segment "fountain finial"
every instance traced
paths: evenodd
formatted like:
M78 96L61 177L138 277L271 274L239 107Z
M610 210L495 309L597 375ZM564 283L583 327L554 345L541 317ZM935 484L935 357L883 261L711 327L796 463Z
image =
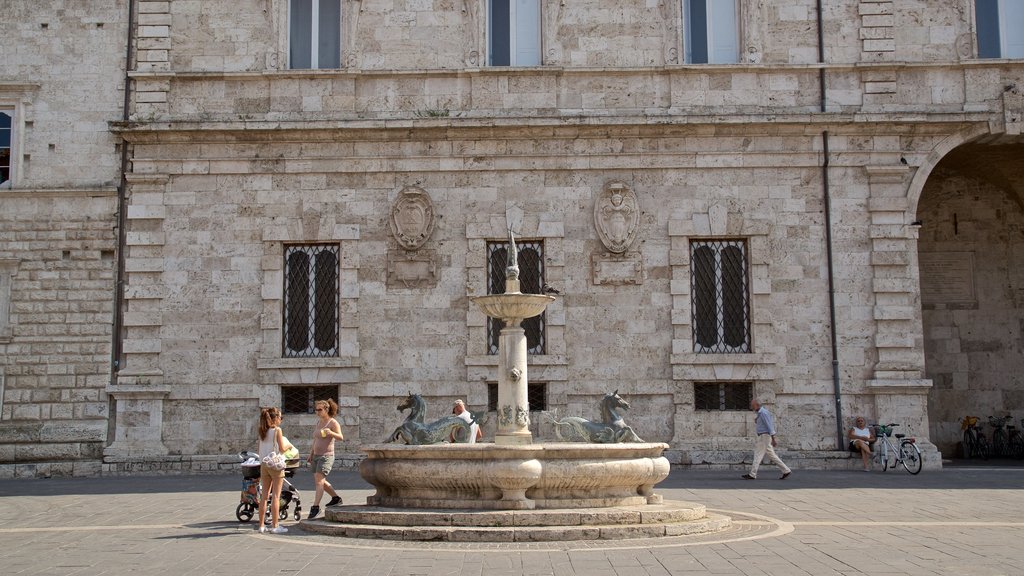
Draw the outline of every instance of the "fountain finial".
M510 281L510 280L518 282L519 276L519 270L517 256L517 249L515 243L513 230L510 226L508 230L509 236L509 251L507 257L506 282ZM506 293L512 292L506 285ZM514 291L518 293L518 285Z

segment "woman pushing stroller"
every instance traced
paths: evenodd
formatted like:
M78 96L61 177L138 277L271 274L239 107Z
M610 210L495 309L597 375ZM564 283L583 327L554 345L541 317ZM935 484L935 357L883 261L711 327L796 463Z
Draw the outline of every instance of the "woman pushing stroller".
M261 483L264 488L260 500L259 508L260 532L266 532L266 527L262 521L266 516L268 501L272 512L271 519L272 526L270 532L276 534L287 533L287 528L278 525L281 493L285 477L285 469L274 469L266 463L260 465ZM263 458L274 452L283 453L294 448L284 436L280 428L282 417L281 411L275 407L261 409L259 428L259 435L258 454Z
M314 502L309 511L308 519L314 519L320 512L320 502L325 492L332 497L326 506L333 506L339 504L342 500L331 485L326 479L333 466L334 460L334 446L335 440L344 440L340 425L335 418L338 412L338 406L332 398L327 400L318 400L314 403L315 413L319 417L319 421L314 427L312 447L311 452L307 460L311 465L315 482L315 493Z

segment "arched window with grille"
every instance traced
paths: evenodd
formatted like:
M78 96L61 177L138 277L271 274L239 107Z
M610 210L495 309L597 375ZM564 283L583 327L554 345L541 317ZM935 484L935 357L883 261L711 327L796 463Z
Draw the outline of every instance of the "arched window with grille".
M335 245L296 245L286 247L285 258L284 343L284 356L289 357L332 357L338 355L339 291L339 247Z
M746 242L742 240L691 241L691 290L694 351L700 353L746 353L751 352L749 312L749 290Z
M525 293L540 294L544 285L543 272L543 243L539 241L521 241L517 239L520 292ZM505 288L508 248L508 242L489 242L487 246L488 260L488 294L504 294ZM526 333L528 353L534 355L545 354L544 320L545 314L524 320L521 325ZM488 318L488 354L497 354L500 331L505 325L500 319Z

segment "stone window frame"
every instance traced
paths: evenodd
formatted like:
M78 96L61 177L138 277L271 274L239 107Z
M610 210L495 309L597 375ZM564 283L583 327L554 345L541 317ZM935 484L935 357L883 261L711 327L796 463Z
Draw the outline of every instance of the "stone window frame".
M515 24L510 15L509 26L509 64L492 64L494 50L492 44L494 36L492 32L493 16L493 0L481 0L484 4L484 26L486 42L486 53L485 62L488 67L538 67L544 65L544 49L545 45L544 34L545 14L544 2L540 0L531 0L536 3L537 21L536 33L537 37L536 53L537 53L536 63L522 64L515 61L515 41L516 35ZM517 0L508 0L511 11Z
M982 59L1011 59L1024 58L1024 52L1016 55L1008 55L1009 47L1007 40L1007 31L1014 31L1015 45L1021 45L1021 50L1024 50L1024 29L1020 29L1008 24L1004 6L1008 4L1007 0L991 0L982 6L982 2L976 0L972 12L974 23L977 51L977 58ZM991 40L991 34L997 34L999 39L998 48L998 54L987 52L983 55L983 44L990 44L982 40ZM995 9L995 14L989 13L989 19L979 18L979 8L989 11ZM1024 18L1024 6L1018 4L1019 0L1010 0L1009 4L1015 6L1021 11L1020 15ZM996 30L986 29L992 18Z
M302 222L297 220L280 226L270 226L264 229L262 267L263 279L261 287L262 309L260 320L261 340L257 366L260 386L258 391L260 406L278 406L281 400L281 386L299 385L306 386L337 385L342 386L357 384L360 378L360 353L358 335L358 300L360 295L358 276L359 258L358 254L359 226L354 224L324 224L312 227L313 233L307 235ZM283 352L284 332L284 254L286 245L305 244L332 244L338 244L340 257L339 292L338 356L329 357L285 357ZM344 388L339 388L339 404L345 405L348 401L345 397Z
M13 338L13 327L11 321L11 316L13 285L13 277L17 275L18 269L21 261L17 259L0 259L0 344L5 344L11 342Z
M26 130L32 124L27 118L33 95L39 90L39 85L0 82L0 109L11 111L10 176L8 180L0 184L0 189L10 189L16 187L21 177L24 159L24 141Z
M564 300L557 297L545 310L545 355L528 355L528 378L530 382L547 383L549 396L559 390L563 390L568 381L568 363L566 353ZM470 222L467 226L466 284L469 298L487 294L488 271L487 264L487 243L507 240L508 232L504 218L492 219L484 216L482 222ZM498 355L487 354L487 317L475 304L467 306L466 323L468 336L465 363L467 367L467 384L498 381ZM545 281L553 285L561 286L565 277L566 242L563 221L539 221L535 218L527 218L525 222L515 228L518 237L544 241L544 259Z
M739 0L733 0L733 19L735 38L733 43L735 50L735 56L729 61L712 61L712 44L709 37L708 43L705 47L707 60L702 62L692 62L691 57L692 50L687 50L690 37L690 19L686 16L689 12L688 8L691 0L679 0L679 6L681 21L681 28L683 51L683 60L686 64L699 65L705 64L710 65L733 64L741 62L741 50L743 34L743 3ZM707 20L705 16L704 25L707 26ZM706 4L713 0L705 0Z
M300 69L291 69L290 56L290 24L291 0L268 0L273 17L271 33L276 39L276 44L266 57L266 67L271 70L293 73L311 72L315 73L319 70L341 70L355 66L356 60L355 29L358 24L361 3L357 0L340 0L339 47L339 68Z
M681 414L693 414L693 382L736 381L753 382L755 394L770 394L777 386L778 360L770 347L772 328L770 313L771 281L769 269L770 255L769 231L773 224L770 220L753 218L714 204L704 212L694 213L690 219L671 219L668 224L670 244L669 264L671 272L670 291L672 299L671 319L673 326L672 354L670 360L680 402L689 405L689 410L677 411ZM690 239L745 238L747 243L751 353L700 353L694 351L692 320L690 253ZM686 428L677 426L677 436Z

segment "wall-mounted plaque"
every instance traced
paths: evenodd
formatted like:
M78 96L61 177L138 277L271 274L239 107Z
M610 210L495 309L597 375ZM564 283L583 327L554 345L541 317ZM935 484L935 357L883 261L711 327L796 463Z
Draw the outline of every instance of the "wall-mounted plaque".
M920 252L919 257L922 304L967 303L976 303L974 275L974 256L972 252Z
M391 250L388 254L388 265L387 284L389 288L430 288L436 286L437 282L436 262L437 258L436 251L426 250L411 252L396 250Z
M643 267L641 255L639 253L612 256L604 254L592 254L592 277L594 285L619 285L632 284L639 285L643 283Z

